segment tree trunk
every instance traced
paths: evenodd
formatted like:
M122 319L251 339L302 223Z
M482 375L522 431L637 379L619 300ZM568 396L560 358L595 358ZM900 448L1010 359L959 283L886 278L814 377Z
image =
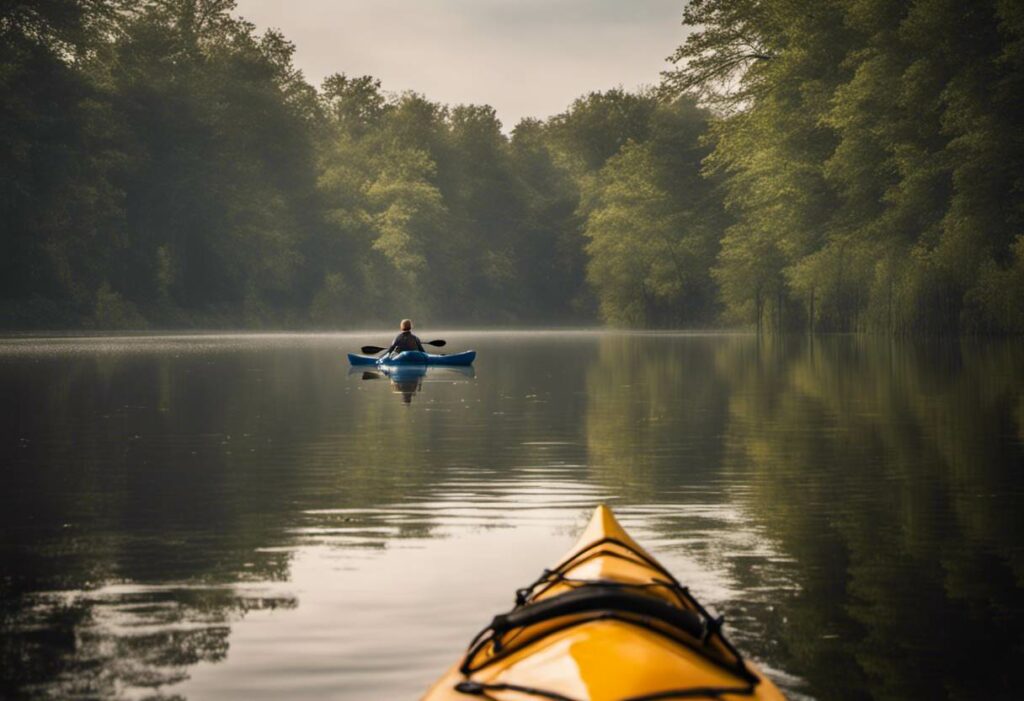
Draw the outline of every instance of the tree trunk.
M810 294L810 304L808 324L809 331L812 335L814 333L815 315L815 289L812 287Z
M760 289L755 296L755 304L756 328L758 336L760 336L762 332L762 322L763 304Z
M888 279L888 289L887 312L887 332L891 335L893 331L892 299L893 295L893 284L891 270Z

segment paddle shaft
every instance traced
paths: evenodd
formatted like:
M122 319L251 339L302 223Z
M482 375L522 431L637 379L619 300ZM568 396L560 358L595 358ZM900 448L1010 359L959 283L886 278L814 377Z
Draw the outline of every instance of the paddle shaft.
M378 353L387 350L387 347L370 346L369 345L361 347L361 352L370 355ZM429 341L424 343L424 345L428 345L436 347L442 347L446 345L446 341L441 339Z

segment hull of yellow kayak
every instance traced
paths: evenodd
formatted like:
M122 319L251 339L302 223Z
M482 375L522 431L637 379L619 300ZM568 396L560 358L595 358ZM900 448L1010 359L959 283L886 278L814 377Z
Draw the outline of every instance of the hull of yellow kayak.
M475 698L499 701L523 701L550 699L558 701L652 701L656 699L707 698L731 701L783 699L781 692L755 666L744 660L720 632L721 620L713 619L687 591L624 531L608 507L600 505L579 541L560 563L528 587L517 591L515 608L499 616L472 642L466 654L426 694L423 701L470 701Z

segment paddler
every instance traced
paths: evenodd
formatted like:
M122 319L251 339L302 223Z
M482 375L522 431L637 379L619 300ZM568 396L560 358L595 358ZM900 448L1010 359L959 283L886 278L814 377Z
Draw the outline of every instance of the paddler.
M387 350L385 355L389 355L393 352L400 352L412 350L417 350L421 352L425 352L419 338L412 333L412 321L409 319L403 319L400 324L400 332L395 338L392 344Z

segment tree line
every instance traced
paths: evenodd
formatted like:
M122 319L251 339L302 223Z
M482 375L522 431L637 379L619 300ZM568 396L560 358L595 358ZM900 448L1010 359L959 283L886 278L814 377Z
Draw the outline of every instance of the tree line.
M1023 21L1014 4L828 0L805 12L796 2L696 0L685 7L684 22L694 27L657 90L591 92L547 120L523 119L507 135L491 106L439 104L418 93L389 94L374 77L334 74L314 88L293 65L294 46L277 31L262 32L234 14L233 0L46 0L6 3L0 10L0 222L0 324L6 327L356 327L410 315L432 323L501 324L609 323L643 328L744 324L769 329L1014 332L1024 330L1024 244L1021 235L1021 150L1014 96L1020 93Z
M780 329L877 330L892 332L1024 332L1024 128L1024 4L1005 0L822 0L810 3L775 0L690 0L683 21L696 29L672 57L677 67L664 76L668 93L695 93L718 114L710 129L715 151L705 162L706 172L721 177L729 220L713 272L728 317Z

